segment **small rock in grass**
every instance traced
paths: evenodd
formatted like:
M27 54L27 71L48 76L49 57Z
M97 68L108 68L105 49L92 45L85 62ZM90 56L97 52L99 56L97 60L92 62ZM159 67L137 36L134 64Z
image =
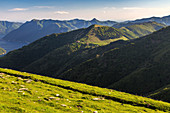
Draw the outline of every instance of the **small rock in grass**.
M24 80L20 77L16 78L19 80Z
M55 99L55 97L49 97L49 99Z
M61 95L57 94L56 93L56 97L59 97Z
M66 107L68 105L62 104L61 105L61 106Z
M24 92L22 91L16 91L19 93Z
M13 84L17 84L17 82L12 81L11 83Z
M20 85L22 87L26 87L24 85Z
M93 98L93 100L94 100L97 101L95 100L100 100L100 98Z
M20 88L19 91L25 90L23 91L28 91L28 88Z
M31 80L27 80L26 83L29 83L33 81L34 80L29 79Z
M60 100L60 98L55 99L58 100Z
M24 82L29 83L33 81L34 80L29 79L25 79L27 80L24 80Z
M104 100L104 98L93 98L94 101L100 100Z
M10 77L10 75L6 75L6 77Z

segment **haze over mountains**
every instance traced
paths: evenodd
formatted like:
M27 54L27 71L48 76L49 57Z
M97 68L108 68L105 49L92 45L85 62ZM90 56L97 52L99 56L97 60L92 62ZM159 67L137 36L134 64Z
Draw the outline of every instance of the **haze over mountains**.
M166 25L169 26L170 24L170 16L165 16L163 17L155 17L147 18L139 19L132 21L127 21L115 24L114 26L113 24L113 27L118 28L125 27L138 23L153 22L161 23Z
M19 22L12 22L4 21L0 21L0 39L10 32L18 28L23 24Z
M136 24L148 22L155 22L160 23L165 25L169 25L170 23L170 16L166 16L164 17L153 17L144 19L140 19L132 21L128 21L120 23L113 21L100 21L94 18L94 19L88 21L84 20L76 19L63 21L57 20L38 20L34 19L23 24L20 28L13 31L6 35L3 39L3 40L12 41L25 42L29 43L34 41L40 38L53 33L59 33L66 32L77 29L82 28L86 28L94 24L106 26L112 26L116 28L126 27L131 25Z
M85 28L90 26L91 25L95 24L108 26L112 26L117 22L113 21L100 21L94 18L93 20L89 21L76 19L72 20L65 21L55 20L37 20L35 19L31 21L29 21L24 24L18 29L13 31L7 35L3 38L4 40L13 41L27 42L29 43L34 41L38 39L47 35L49 35L53 33L59 33L66 32L77 29L81 28Z

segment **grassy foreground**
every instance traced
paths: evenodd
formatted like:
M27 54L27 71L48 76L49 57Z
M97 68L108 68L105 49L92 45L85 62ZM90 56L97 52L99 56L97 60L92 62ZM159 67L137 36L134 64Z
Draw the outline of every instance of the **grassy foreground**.
M0 68L0 112L13 112L11 113L19 112L26 112L30 113L35 112L57 113L68 112L74 112L72 113L79 112L104 113L132 112L137 112L135 113L144 112L148 112L153 113L158 112L170 112L170 104L165 102L153 100L148 98L143 97L134 95L109 89L101 88L78 83L55 79L38 75L22 72L6 69Z

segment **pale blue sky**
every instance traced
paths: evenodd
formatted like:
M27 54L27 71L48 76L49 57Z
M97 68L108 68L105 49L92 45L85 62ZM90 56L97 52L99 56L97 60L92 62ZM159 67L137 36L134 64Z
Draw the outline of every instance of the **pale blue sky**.
M56 19L66 20L70 19L79 18L89 20L93 18L96 18L100 20L113 20L117 21L132 20L140 18L144 18L154 16L163 16L170 15L170 0L139 0L141 1L133 0L0 0L0 20L17 21L27 21L33 19L53 19L58 20Z

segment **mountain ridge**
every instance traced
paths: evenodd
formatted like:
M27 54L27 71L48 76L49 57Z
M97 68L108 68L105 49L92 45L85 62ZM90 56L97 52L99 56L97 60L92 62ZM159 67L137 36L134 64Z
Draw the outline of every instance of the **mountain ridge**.
M50 20L52 19L47 20L43 19L44 20L38 20L34 19L30 21L28 21L24 24L18 29L13 31L7 35L7 36L3 38L4 40L15 41L32 42L38 39L47 35L49 35L53 33L61 33L66 32L77 29L82 28L86 28L93 24L99 24L104 25L111 26L117 22L113 21L101 21L95 20L89 21L76 19L72 20L67 20L69 21L63 20L64 21L56 20ZM16 37L13 37L14 36Z
M114 25L112 26L116 28L126 27L131 25L139 23L137 24L141 23L150 22L155 22L167 25L168 27L170 24L170 14L169 16L159 17L154 17L146 18L138 19L130 21L121 22Z
M20 27L23 23L19 22L14 22L4 21L0 21L0 38L4 37L5 35L14 30Z

